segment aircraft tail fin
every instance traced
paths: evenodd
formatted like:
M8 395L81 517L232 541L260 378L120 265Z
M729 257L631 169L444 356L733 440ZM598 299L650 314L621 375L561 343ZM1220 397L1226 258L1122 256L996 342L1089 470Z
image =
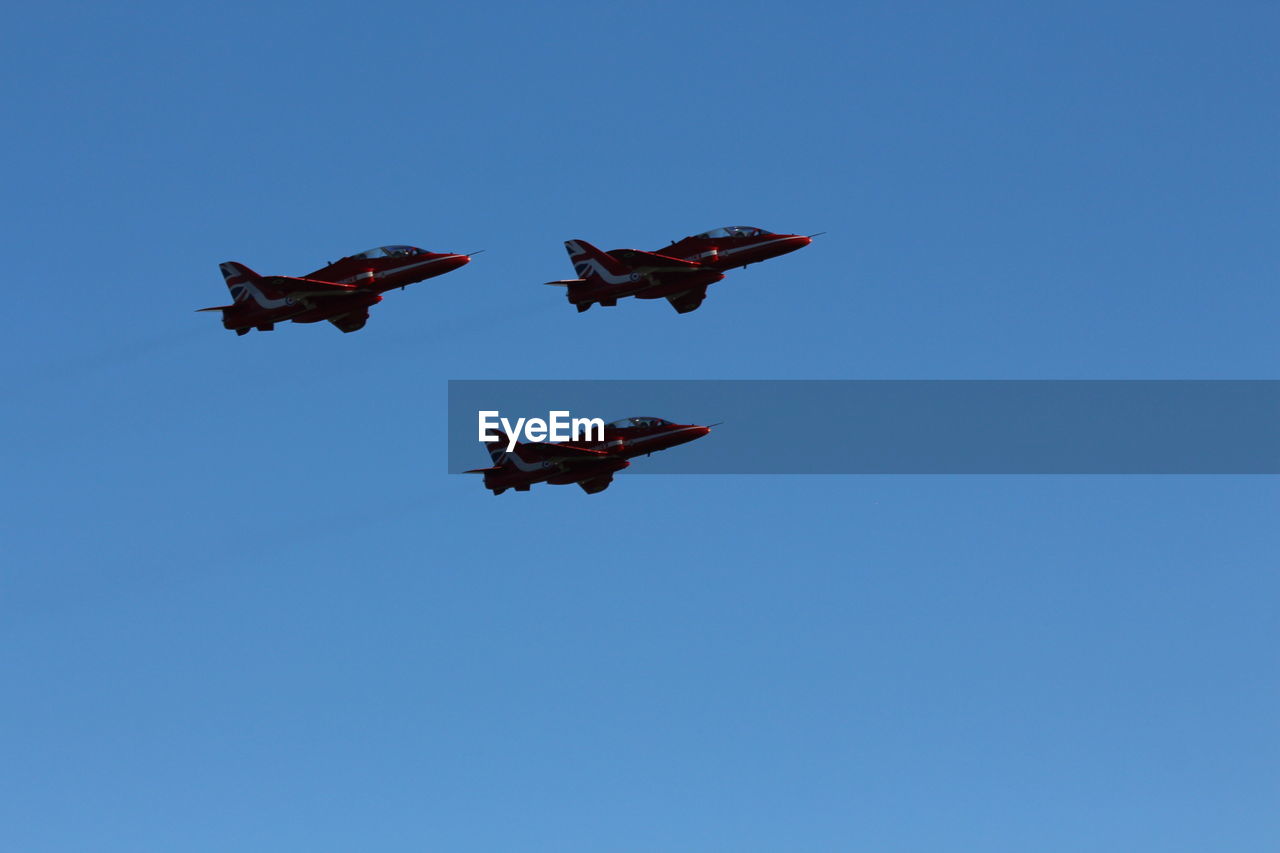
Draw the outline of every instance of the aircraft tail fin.
M250 298L249 286L257 284L261 281L261 276L246 266L237 262L231 261L219 264L220 269L235 303L242 302Z
M591 284L605 284L612 285L639 280L640 276L614 256L600 250L584 240L570 240L565 242L565 246L575 270L582 279Z
M495 468L502 468L507 464L508 458L508 454L506 449L510 442L510 438L506 432L499 430L497 440L492 442L485 443L486 449L490 456ZM520 445L518 441L515 446L518 452Z
M580 279L553 283L567 285L567 300L583 313L596 303L606 306L615 305L617 296L633 291L643 276L613 255L602 251L584 240L570 240L565 242L566 249Z

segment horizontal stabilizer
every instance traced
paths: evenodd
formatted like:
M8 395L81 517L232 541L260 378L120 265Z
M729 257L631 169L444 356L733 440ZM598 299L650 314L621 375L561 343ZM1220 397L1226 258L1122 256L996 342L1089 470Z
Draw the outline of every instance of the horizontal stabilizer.
M545 282L544 284L552 286L563 286L568 287L577 284L584 284L586 283L585 279L573 279L571 280L560 280Z
M230 309L236 307L233 305L226 305L224 306L218 306L196 309L197 312L222 311L223 310Z

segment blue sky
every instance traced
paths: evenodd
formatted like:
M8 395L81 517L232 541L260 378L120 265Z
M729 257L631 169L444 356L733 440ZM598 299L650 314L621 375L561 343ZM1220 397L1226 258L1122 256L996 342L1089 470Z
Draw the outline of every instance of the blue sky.
M4 474L0 846L22 851L105 850L1272 850L1278 841L1276 479L1260 477L632 477L594 498L568 487L491 497L474 479L442 475L446 380L481 378L1276 378L1277 10L1263 4L1087 3L1062 11L1022 4L708 4L603 5L45 4L10 16L4 57L5 228L10 277L0 452ZM239 339L194 309L226 299L216 263L234 258L266 273L296 274L385 242L485 253L462 271L388 295L359 334L292 325ZM825 235L804 251L728 276L694 315L636 302L578 317L544 281L570 275L563 239L646 249L724 223Z

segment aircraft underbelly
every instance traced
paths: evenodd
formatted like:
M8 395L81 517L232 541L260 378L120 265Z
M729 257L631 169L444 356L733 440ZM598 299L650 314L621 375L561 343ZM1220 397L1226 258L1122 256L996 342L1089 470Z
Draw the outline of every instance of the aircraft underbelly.
M382 300L380 296L370 293L353 293L353 294L314 300L313 307L308 308L304 306L298 314L291 317L292 321L298 323L315 323L344 315L354 311L362 311Z
M682 293L699 288L703 288L724 278L722 274L714 272L708 272L703 274L693 275L685 275L674 279L664 280L635 295L643 299L664 298L668 296Z

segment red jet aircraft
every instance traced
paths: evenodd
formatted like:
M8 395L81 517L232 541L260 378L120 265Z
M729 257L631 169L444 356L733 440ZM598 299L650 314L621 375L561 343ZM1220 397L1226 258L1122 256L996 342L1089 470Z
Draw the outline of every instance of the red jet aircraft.
M468 263L472 255L433 253L415 247L394 245L377 248L341 259L303 277L263 276L236 262L224 262L220 267L233 298L233 304L197 310L222 312L224 327L244 336L252 328L270 332L277 322L309 323L327 320L344 333L361 329L367 321L369 307L382 300L382 293L452 271Z
M542 482L558 485L576 483L588 494L600 493L611 484L614 473L629 466L629 459L670 448L706 436L712 429L708 426L675 424L659 418L640 417L624 419L605 425L603 441L555 443L517 443L512 453L505 450L510 440L504 435L486 446L494 463L493 467L466 471L484 475L484 485L496 496L510 488L527 492L532 484Z
M584 240L569 240L565 245L579 279L553 281L546 284L568 287L567 300L583 313L596 303L609 307L615 306L618 298L633 296L642 299L666 298L678 313L688 313L698 308L705 297L708 286L724 278L723 272L736 267L742 267L800 249L811 242L811 236L774 234L755 227L735 226L716 229L677 241L657 253L626 249L603 252Z

